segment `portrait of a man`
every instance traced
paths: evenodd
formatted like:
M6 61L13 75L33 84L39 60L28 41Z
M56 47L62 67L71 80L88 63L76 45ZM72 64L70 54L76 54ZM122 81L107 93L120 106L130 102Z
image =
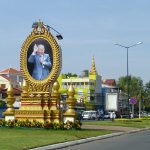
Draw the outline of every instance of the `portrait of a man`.
M32 77L37 80L42 80L46 78L49 74L52 66L52 61L51 63L50 55L47 53L45 53L45 48L44 44L39 44L35 42L31 44L33 45L32 48L32 52L30 52L28 59L29 66L28 68L30 69L29 72Z

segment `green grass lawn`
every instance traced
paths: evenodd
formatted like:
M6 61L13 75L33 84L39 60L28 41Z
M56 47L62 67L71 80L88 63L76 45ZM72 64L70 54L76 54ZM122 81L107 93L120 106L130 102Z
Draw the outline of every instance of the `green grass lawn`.
M87 122L83 122L83 125L100 125L115 126L120 126L129 127L142 128L146 128L150 127L150 120L141 120L141 122L136 121L133 119L132 121L131 119L128 121L113 121L115 122L109 121L99 121Z
M112 133L112 131L102 130L67 130L52 130L34 129L28 129L4 128L0 128L0 150L23 150L35 147L37 147L52 144L62 142L76 140L84 138L102 135Z

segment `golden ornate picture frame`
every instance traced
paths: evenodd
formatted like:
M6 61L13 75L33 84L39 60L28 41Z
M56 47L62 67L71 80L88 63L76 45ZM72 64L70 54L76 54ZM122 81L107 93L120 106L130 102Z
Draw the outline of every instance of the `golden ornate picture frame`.
M22 46L20 54L20 69L24 78L28 84L30 88L29 90L33 92L45 92L49 91L49 90L54 82L55 82L60 73L62 65L62 61L61 50L56 40L51 33L47 30L42 23L38 27L33 29L33 30L30 34L26 39ZM52 67L50 72L48 76L42 80L37 80L32 77L29 72L28 67L28 61L27 63L28 55L27 57L29 47L35 40L39 39L39 38L47 41L49 44L51 48L52 52L52 57L51 55L53 62Z

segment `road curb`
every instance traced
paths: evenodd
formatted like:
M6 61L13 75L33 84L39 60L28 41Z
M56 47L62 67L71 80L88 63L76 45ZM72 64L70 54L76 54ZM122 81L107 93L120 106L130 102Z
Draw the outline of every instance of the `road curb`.
M35 148L29 149L32 150L53 150L67 147L76 145L85 143L90 142L97 140L100 140L114 137L119 136L126 134L130 134L139 132L147 130L150 130L150 128L146 128L142 129L139 129L126 132L120 132L109 134L104 135L100 136L92 137L84 139L83 139L72 141L62 143L54 144L46 146Z
M126 132L124 133L126 134L130 134L139 132L143 131L150 130L150 128L146 128L142 129L138 129Z
M35 148L29 150L53 150L63 148L70 146L76 145L89 142L97 140L109 138L117 136L120 136L124 134L124 132L118 132L116 133L108 134L100 136L92 137L84 139L77 140L68 142L60 143L46 146Z

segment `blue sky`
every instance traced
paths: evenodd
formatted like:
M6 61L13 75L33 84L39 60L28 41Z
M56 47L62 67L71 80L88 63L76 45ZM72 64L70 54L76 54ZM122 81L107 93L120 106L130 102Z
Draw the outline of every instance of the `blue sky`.
M119 0L1 0L0 3L1 8L0 11L0 50L1 54L0 61L0 70L10 67L19 68L19 57L21 46L28 35L32 30L31 26L33 22L42 19L43 22L53 27L63 35L64 39L58 42L62 46L63 64L62 73L71 72L79 74L85 69L90 69L92 57L94 54L98 73L101 74L103 79L109 78L113 78L117 79L121 76L126 75L126 49L114 45L114 43L118 43L127 46L134 44L142 40L143 44L133 47L129 51L129 73L132 75L141 77L146 82L150 81L150 49L149 51L150 43L150 1L148 0L127 0L123 1Z

